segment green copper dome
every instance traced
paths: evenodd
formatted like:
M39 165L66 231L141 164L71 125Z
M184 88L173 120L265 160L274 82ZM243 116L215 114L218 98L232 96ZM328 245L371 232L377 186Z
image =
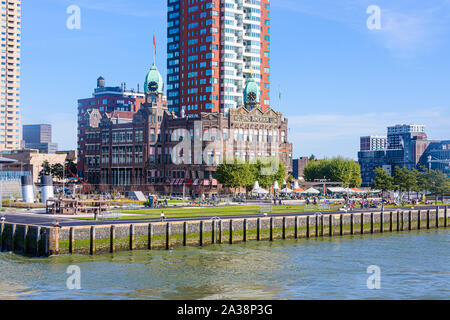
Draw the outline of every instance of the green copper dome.
M151 67L151 68L146 77L144 85L145 90L144 88L146 94L149 93L158 93L163 94L164 92L164 84L163 79L157 68L155 64Z
M255 80L252 77L247 80L246 88L245 86L244 93L244 102L245 104L250 103L260 103L260 89Z

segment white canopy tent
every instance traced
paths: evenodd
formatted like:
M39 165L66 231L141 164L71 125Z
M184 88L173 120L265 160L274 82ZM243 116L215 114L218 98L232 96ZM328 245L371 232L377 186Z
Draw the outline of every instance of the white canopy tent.
M254 185L254 187L251 193L254 194L259 194L257 195L265 194L263 195L270 193L266 190L261 188L259 185L258 181L256 181Z
M266 190L261 188L260 188L256 189L253 189L252 192L253 194L257 194L260 195L262 194L265 195L270 193Z
M320 191L317 190L313 188L311 188L305 191L307 192L304 193L311 194L320 194Z
M285 188L281 190L280 189L280 193L285 194L289 194L293 192L294 191L290 189L286 187L287 188Z
M336 187L329 187L328 190L329 192L334 193L346 193L353 194L356 192L350 188Z

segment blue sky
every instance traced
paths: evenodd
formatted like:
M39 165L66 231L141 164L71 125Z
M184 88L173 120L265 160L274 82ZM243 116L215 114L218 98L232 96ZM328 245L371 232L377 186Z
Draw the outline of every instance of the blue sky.
M340 155L356 159L360 135L385 134L387 125L410 123L425 124L430 139L450 139L450 0L339 0L272 0L271 57L272 106L278 111L278 87L282 92L281 110L290 120L290 139L294 144L294 156L311 155L326 157ZM158 45L157 64L164 78L166 74L166 0L23 0L22 7L22 124L39 123L52 123L54 141L59 143L61 149L72 149L76 147L76 127L77 99L90 97L100 75L106 78L107 85L118 85L125 81L128 88L142 87L145 75L153 60L152 45L153 32L156 32ZM81 30L66 29L67 7L74 4L81 7ZM365 12L370 5L378 5L381 9L381 30L369 30L365 24L370 15Z

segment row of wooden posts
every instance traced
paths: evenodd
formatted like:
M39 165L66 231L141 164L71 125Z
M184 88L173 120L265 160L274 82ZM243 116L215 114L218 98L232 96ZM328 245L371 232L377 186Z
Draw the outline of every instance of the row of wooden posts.
M344 231L343 214L337 215L322 215L306 216L306 238L324 236L324 223L325 219L329 219L329 229L328 236L333 237L334 233L333 216L339 217L339 236L344 235ZM380 233L387 232L391 232L404 230L404 218L406 213L408 216L408 231L412 230L412 212L397 211L396 213L390 211L389 230L384 230L383 222L380 220ZM212 228L211 233L211 244L222 244L224 241L223 234L224 232L222 220L213 220L211 224ZM430 221L430 210L426 210L426 226L421 225L422 212L418 210L418 224L417 229L431 229L433 223L435 228L439 228L439 212L437 208L435 221ZM167 222L165 226L165 250L171 250L172 223ZM90 255L95 254L96 226L90 227ZM148 226L148 250L153 250L154 225L151 222ZM116 226L112 225L110 233L110 253L116 252L115 239L115 234ZM135 250L135 227L132 223L130 226L130 237L129 250ZM204 227L206 221L200 221L199 239L199 243L202 248L205 244ZM189 223L184 221L183 228L183 246L188 246ZM74 228L70 228L69 239L69 252L74 254ZM229 235L228 244L234 244L234 235L233 220L229 220ZM248 219L243 219L243 242L248 242ZM269 217L270 221L269 242L274 240L274 217ZM256 240L261 242L261 220L264 218L257 218ZM295 218L295 225L294 238L299 239L299 223L300 215ZM354 236L355 232L354 218L356 214L350 214L350 234ZM286 229L286 221L287 217L283 217L282 228L282 240L287 238ZM370 213L370 233L374 233L374 213ZM361 221L359 233L364 235L364 213L361 213ZM445 207L444 216L444 228L447 228L447 207ZM315 224L314 233L311 233L311 219L315 219ZM393 230L393 219L395 213L396 215L396 230Z
M52 228L11 224L4 222L0 222L0 251L8 250L13 251L28 252L27 243L36 248L36 256L46 256L59 253L59 228ZM306 238L325 236L344 235L344 214L326 215L317 215L306 216ZM234 220L229 220L229 230L224 230L223 220L200 221L199 232L199 245L204 247L206 238L205 232L205 223L211 224L211 237L207 244L224 244L224 233L228 232L228 238L226 242L232 244L236 241L234 231ZM412 211L389 212L389 230L384 230L384 218L380 219L380 228L376 231L381 233L405 230L405 222L408 230L412 230ZM439 228L439 211L437 208L435 221L430 220L430 210L424 211L418 211L417 229L424 229ZM274 241L274 217L256 218L256 241L262 241L261 219L270 219L268 241ZM355 216L361 215L361 220L359 234L364 234L364 213L358 214L350 213L350 235L355 234ZM165 225L165 239L163 247L167 250L171 250L172 223L168 221ZM89 252L93 255L96 251L96 226L90 226L90 245ZM23 248L15 248L16 236L16 230L18 226L24 227L23 240ZM110 232L110 253L116 252L116 226L112 224ZM75 253L75 227L70 227L69 232L69 254ZM129 250L135 250L135 224L130 224L129 229ZM148 250L154 249L154 224L150 223L148 227ZM183 222L183 246L188 246L189 222ZM248 242L248 219L243 219L243 235L239 241ZM300 236L299 231L301 216L296 216L293 237L297 240ZM282 217L282 239L287 239L287 217ZM11 226L10 243L10 248L6 248L5 225ZM32 239L32 245L27 240L27 235L32 227L36 233L36 237ZM370 233L374 233L374 213L370 213ZM324 235L324 220L328 218L329 226L328 235ZM335 233L333 222L333 215L339 219L339 224L335 226L340 230ZM444 210L444 228L447 228L447 206ZM311 227L311 220L315 218L315 226ZM394 215L396 215L396 226L394 231ZM422 219L426 213L426 220ZM407 215L407 221L404 220Z

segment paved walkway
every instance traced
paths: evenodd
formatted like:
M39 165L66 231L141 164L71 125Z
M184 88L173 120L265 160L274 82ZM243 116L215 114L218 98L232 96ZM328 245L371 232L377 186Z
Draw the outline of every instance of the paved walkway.
M102 221L84 220L80 220L76 219L72 216L58 216L50 215L37 211L25 211L8 212L4 214L5 222L19 224L31 225L45 227L51 227L57 219L61 227L92 226L126 224L142 224L160 222L160 219L127 219ZM289 217L312 215L317 214L317 212L298 212L300 213L272 214L264 215L260 214L254 215L237 215L221 216L217 218L222 220L235 219L246 219L269 217L278 217L282 216ZM190 217L188 218L168 218L167 222L177 222L192 221L211 220L217 217ZM412 207L405 207L401 208L386 208L384 212L413 210ZM371 209L369 210L355 210L349 213L361 213L380 212L380 209ZM341 211L333 211L329 212L321 212L320 215L333 215L345 213ZM435 210L437 206L430 206L426 207L416 207L413 209L427 210Z

